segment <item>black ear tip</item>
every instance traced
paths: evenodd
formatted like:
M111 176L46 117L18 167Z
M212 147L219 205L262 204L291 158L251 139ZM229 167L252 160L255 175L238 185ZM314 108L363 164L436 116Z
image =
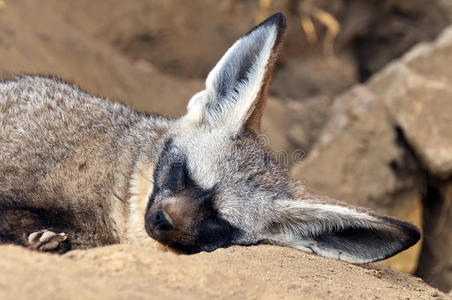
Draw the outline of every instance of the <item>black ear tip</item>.
M391 224L397 229L398 235L401 235L401 239L405 249L415 244L420 240L421 236L420 230L417 227L410 223L397 219L390 217L382 217L385 221L387 223Z
M400 250L404 250L414 245L420 240L421 236L420 230L415 226L410 223L398 220L398 226L401 234L402 234L401 240L403 247L404 248Z
M275 26L277 29L279 39L277 40L281 41L281 36L283 36L285 32L286 26L286 17L281 13L276 13L265 20L261 23L250 30L245 36L246 36L255 31L265 26Z
M286 26L286 18L284 14L280 12L274 14L265 20L262 24L274 24L281 28Z
M421 234L418 228L415 226L409 223L408 222L405 228L405 229L408 236L408 239L410 246L415 244L420 240L421 236Z

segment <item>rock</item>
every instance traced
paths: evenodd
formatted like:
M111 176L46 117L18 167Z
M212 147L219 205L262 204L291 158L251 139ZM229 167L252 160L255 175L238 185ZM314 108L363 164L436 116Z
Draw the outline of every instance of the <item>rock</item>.
M334 101L329 121L306 161L293 169L294 175L305 182L313 191L358 205L366 206L410 221L419 226L425 220L425 239L418 272L434 285L446 291L452 287L452 276L450 271L452 264L452 235L446 222L438 225L439 220L451 220L452 212L448 205L450 196L448 190L452 173L452 88L452 72L449 67L452 63L452 27L449 27L435 42L418 45L400 59L392 63L377 74L365 86L356 86ZM416 266L418 247L411 252L409 270L413 271ZM397 259L389 262L395 267L401 261ZM432 227L439 228L432 231Z
M300 102L292 100L283 101L277 98L269 97L262 120L262 132L260 136L260 140L262 144L268 146L272 149L277 160L286 167L290 167L295 163L300 162L311 148L315 141L324 123L328 116L329 108L331 101L331 97L316 97Z
M452 50L452 28L448 28L436 42L432 44L422 44L416 47L400 60L392 64L379 74L373 78L369 84L374 90L380 90L379 98L383 100L391 116L395 122L402 130L408 142L427 168L438 177L448 177L452 172L452 140L452 124L450 126L452 105L450 98L452 91L449 87L452 81L452 74L445 65L452 61L452 56L443 54Z
M379 94L386 106L391 117L402 130L409 147L420 161L421 167L426 170L429 175L424 184L427 188L424 197L425 208L424 217L425 238L417 272L421 276L428 282L446 291L452 288L452 232L450 232L452 212L451 206L452 200L452 184L450 180L452 172L452 72L448 66L452 63L452 27L448 27L435 42L427 44L420 44L408 53L400 60L389 66L374 78L370 84L385 91Z
M383 92L378 95L384 100L390 114L397 124L403 131L408 141L424 164L436 177L447 178L452 174L452 71L447 65L452 62L450 52L452 48L452 28L446 29L435 43L429 44L422 44L416 47L400 60L392 64L372 80L371 85L375 86L375 89L382 88Z
M286 116L290 121L286 132L287 137L291 144L296 148L305 151L306 153L310 151L329 116L329 109L332 102L332 98L327 96L316 96L318 97L313 97L300 102L298 101L286 101L286 105L288 113Z
M342 13L342 30L338 37L338 44L352 48L358 62L359 67L360 79L365 80L383 68L386 64L402 55L418 42L433 40L450 23L452 15L447 3L441 0L375 1L367 1L353 0L348 2L348 6Z
M312 97L333 96L338 94L351 86L358 81L357 68L356 64L353 58L348 56L343 56L333 59L326 59L325 55L308 55L300 57L295 57L284 59L274 74L270 88L270 93L277 96L282 99L287 98L299 100L305 100Z
M452 276L452 272L451 268L452 264L452 236L451 232L452 224L452 182L450 181L441 181L431 182L430 191L428 195L425 211L426 220L424 228L424 243L419 262L419 266L416 274L422 277L428 283L430 283L444 291L451 290Z
M356 86L347 93L335 100L331 110L329 121L307 159L293 169L294 175L305 183L313 192L318 192L359 205L365 205L386 212L392 211L393 202L390 194L401 194L416 188L416 178L402 178L392 169L405 165L405 161L409 159L403 148L397 142L398 134L388 119L385 107L377 100L376 95L366 86Z

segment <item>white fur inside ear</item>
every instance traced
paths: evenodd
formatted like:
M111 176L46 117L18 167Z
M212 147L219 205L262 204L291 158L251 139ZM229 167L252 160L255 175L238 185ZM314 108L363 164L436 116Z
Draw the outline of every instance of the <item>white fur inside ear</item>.
M217 98L213 101L218 101L221 108L209 111L211 117L213 122L220 122L222 126L226 126L231 132L237 132L246 121L253 110L252 106L256 105L255 101L262 87L268 64L277 35L278 27L272 23L271 25L259 27L233 44L233 45L226 53L209 74L206 80L206 90L213 93L217 94ZM218 91L215 91L215 87L219 85L217 81L234 77L233 70L230 66L240 67L241 60L241 56L257 46L256 45L263 45L255 55L254 62L247 71L246 81L240 82L234 82L235 88L229 96L228 94L229 99L218 99Z
M203 123L212 127L221 128L230 133L234 133L240 130L253 111L257 97L263 85L267 68L278 33L278 24L266 24L257 28L234 43L211 71L206 80L206 89L194 95L187 106L187 113L182 119L185 124L196 125Z
M302 236L315 236L325 232L338 231L350 225L366 228L372 228L374 224L378 223L377 218L362 212L359 212L345 206L323 203L307 200L300 201L286 200L281 200L276 203L275 210L281 213L277 217L285 228L287 232L294 232L298 233Z
M197 125L201 123L204 117L207 101L208 103L208 95L206 90L203 90L193 95L189 102L187 106L187 113L183 118L183 122L190 123L186 125Z
M277 241L279 245L293 248L307 253L311 253L319 255L323 257L334 259L356 264L359 264L371 262L375 260L375 258L371 259L366 259L355 256L350 255L342 251L334 249L324 249L318 245L317 241L310 239L303 239L295 238L290 234L278 234L273 236L269 237L270 240Z

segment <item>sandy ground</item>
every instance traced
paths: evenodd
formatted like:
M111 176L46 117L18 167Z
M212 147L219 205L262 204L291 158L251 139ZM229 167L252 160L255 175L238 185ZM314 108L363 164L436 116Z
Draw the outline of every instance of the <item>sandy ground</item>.
M358 266L318 257L294 250L272 246L234 247L190 256L174 254L158 247L139 248L126 245L117 245L95 249L72 251L62 256L38 253L14 246L0 246L0 299L156 299L348 299L449 299L446 295L427 285L422 280L409 275L385 269L378 264Z

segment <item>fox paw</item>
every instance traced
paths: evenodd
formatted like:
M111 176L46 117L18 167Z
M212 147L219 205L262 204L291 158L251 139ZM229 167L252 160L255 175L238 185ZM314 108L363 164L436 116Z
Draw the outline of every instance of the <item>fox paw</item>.
M66 233L56 233L49 230L39 230L41 231L34 232L28 235L28 244L29 244L28 248L39 251L54 252L65 252L67 243L68 237Z

